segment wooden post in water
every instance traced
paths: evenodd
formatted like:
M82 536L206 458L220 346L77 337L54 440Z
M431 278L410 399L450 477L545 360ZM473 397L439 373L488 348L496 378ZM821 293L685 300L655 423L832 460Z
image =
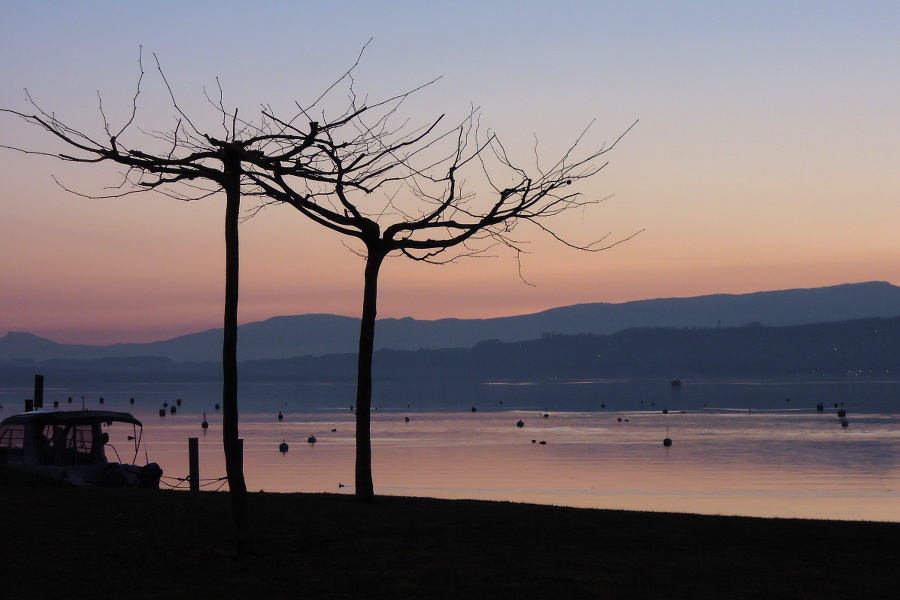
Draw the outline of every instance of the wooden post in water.
M34 409L39 410L43 408L43 398L44 376L37 374L34 377Z
M189 440L189 475L190 491L195 492L199 492L199 449L198 438L192 436Z

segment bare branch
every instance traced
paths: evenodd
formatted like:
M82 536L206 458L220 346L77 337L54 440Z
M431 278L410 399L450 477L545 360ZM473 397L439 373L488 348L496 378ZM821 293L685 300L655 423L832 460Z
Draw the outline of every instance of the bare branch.
M173 107L178 113L183 121L188 123L197 135L201 135L199 130L194 125L185 113L182 111L177 102L173 91L166 77L156 53L153 53L154 59L156 63L159 74L162 79L169 94Z

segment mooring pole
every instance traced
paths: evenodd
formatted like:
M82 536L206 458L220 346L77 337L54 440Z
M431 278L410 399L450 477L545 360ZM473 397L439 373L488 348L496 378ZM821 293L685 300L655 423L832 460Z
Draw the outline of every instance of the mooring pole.
M34 409L39 410L43 408L43 398L44 376L42 375L36 374L34 380Z
M189 439L189 475L190 491L195 492L199 492L199 449L198 438L193 437Z

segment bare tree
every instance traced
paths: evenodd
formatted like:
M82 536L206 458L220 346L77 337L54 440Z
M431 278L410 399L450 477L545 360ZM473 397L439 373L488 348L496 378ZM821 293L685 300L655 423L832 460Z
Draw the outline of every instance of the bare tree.
M459 125L439 131L443 116L416 128L397 121L400 107L417 89L372 104L355 96L352 73L358 61L309 107L300 105L290 118L280 118L269 108L263 108L261 123L252 126L224 107L221 97L211 101L222 120L222 136L201 132L180 108L166 83L178 121L170 132L151 134L165 148L155 152L133 149L122 141L131 132L141 87L139 83L130 120L113 132L104 115L104 137L93 138L63 123L34 104L35 114L0 108L55 136L73 152L27 152L79 163L111 162L126 166L124 185L131 191L159 190L184 200L226 192L226 292L223 349L223 441L239 549L249 549L249 523L238 433L237 376L238 227L242 197L251 194L290 204L312 221L362 243L356 251L366 259L358 365L356 455L356 495L365 501L374 498L371 464L371 426L372 371L379 271L384 261L391 253L430 263L451 262L461 257L483 255L495 245L511 249L519 258L525 243L513 234L520 224L531 224L567 246L586 251L601 251L633 236L609 242L607 234L587 243L574 243L555 233L547 223L560 214L604 201L581 194L576 184L597 175L606 164L604 157L629 129L610 144L582 154L580 136L557 162L544 169L539 165L537 147L531 172L516 166L495 134L482 134L475 109ZM326 114L320 103L342 82L348 84L349 100L335 117Z
M136 130L135 121L145 73L142 62L129 119L115 130L107 119L101 99L100 110L103 122L102 134L92 136L61 121L27 96L35 112L27 113L5 108L1 111L18 117L55 138L66 149L58 151L38 151L20 148L11 149L77 163L116 163L127 168L113 193L103 196L78 193L91 198L116 197L143 191L157 191L181 200L193 200L224 192L225 200L225 242L226 250L223 355L223 446L239 553L248 552L251 546L246 485L242 467L243 459L238 430L237 365L238 294L239 290L239 226L245 158L255 156L254 149L259 143L259 130L239 121L235 112L222 121L222 135L217 137L200 131L179 107L157 60L157 68L169 92L176 115L176 125L171 131L145 134ZM142 145L156 147L155 151L142 150L130 145L136 133ZM221 101L216 107L223 117L229 116Z
M531 173L515 165L496 135L482 134L476 110L471 111L462 123L445 131L438 131L443 116L416 128L403 121L394 127L400 106L412 92L370 106L357 98L348 72L350 108L336 119L313 116L306 110L285 121L270 113L265 115L280 127L280 152L270 153L266 167L249 174L267 197L292 206L316 223L358 241L357 252L366 259L359 349L356 406L356 496L364 501L374 498L372 471L371 428L372 371L379 274L383 261L391 254L405 255L413 260L436 263L455 261L459 257L481 255L496 245L510 249L520 258L524 243L513 235L519 225L529 223L569 247L592 252L610 248L636 234L609 242L608 234L585 244L568 241L550 229L548 222L562 213L601 202L606 198L591 198L578 192L577 184L596 175L606 164L604 157L630 128L611 144L580 154L583 133L554 164L543 170L537 159ZM328 177L311 179L307 174L311 166Z
M45 151L5 145L0 146L21 152L82 164L113 163L123 166L122 180L112 186L113 192L102 196L73 192L89 198L118 198L134 193L155 191L180 200L194 200L224 193L225 205L225 289L222 361L223 369L223 446L239 554L252 550L247 499L247 490L243 470L243 451L239 433L237 346L239 283L239 223L242 217L242 198L261 193L247 174L270 163L280 164L303 155L308 162L294 169L295 175L325 182L334 174L317 171L317 164L329 164L314 157L324 140L317 140L317 130L312 130L300 142L291 134L291 146L280 140L280 131L263 114L259 123L254 125L239 118L237 110L225 109L220 86L217 97L206 96L219 123L217 135L197 127L180 107L157 59L156 66L174 110L175 126L165 132L145 132L135 123L145 74L143 61L129 114L122 126L112 128L100 99L99 105L103 131L93 135L67 124L43 109L26 94L33 113L4 108L0 112L17 117L60 143L63 150ZM288 154L279 154L286 147Z

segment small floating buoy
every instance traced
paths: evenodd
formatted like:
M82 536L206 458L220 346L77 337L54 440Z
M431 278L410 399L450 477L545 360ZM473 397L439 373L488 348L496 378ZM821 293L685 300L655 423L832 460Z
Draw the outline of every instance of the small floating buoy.
M282 421L284 417L281 411L280 410L277 416L277 417L279 421Z
M524 422L521 420L519 420L516 424L517 427L519 428L523 428L524 426Z
M670 437L669 436L669 431L667 427L666 432L666 436L663 441L663 446L668 447L672 446L672 441Z
M208 422L206 418L206 414L204 411L203 416L203 420L201 424L202 429L207 430L209 425Z
M281 444L279 446L279 450L282 454L286 454L287 453L289 449L289 445L283 440Z

